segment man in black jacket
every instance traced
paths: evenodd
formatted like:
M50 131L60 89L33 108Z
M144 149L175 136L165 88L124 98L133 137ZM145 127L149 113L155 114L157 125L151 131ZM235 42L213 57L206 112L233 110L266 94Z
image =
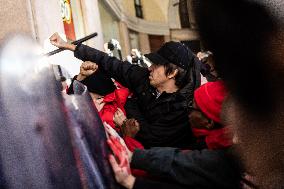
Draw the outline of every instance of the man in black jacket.
M105 53L93 48L81 44L76 46L68 43L61 39L56 32L50 38L51 43L59 48L63 48L74 51L74 56L84 61L91 61L97 63L84 66L86 70L95 70L98 68L131 90L137 98L137 102L139 113L133 113L134 118L137 119L140 125L140 130L135 137L147 148L157 146L169 146L173 147L186 148L190 146L193 140L191 129L187 117L187 101L186 97L180 93L180 89L189 84L193 84L189 88L189 92L193 93L194 84L192 82L193 77L192 70L196 58L190 50L182 44L177 42L169 42L164 44L157 52L146 55L153 64L149 69L144 68L125 62L120 61L114 57L110 57ZM186 96L193 96L188 94Z
M108 143L115 155L110 155L109 159L113 169L117 182L128 189L138 189L142 188L153 189L157 188L162 189L179 188L177 189L188 188L196 188L200 189L223 188L237 189L241 188L241 174L243 171L239 158L235 152L234 147L218 150L211 150L205 149L200 151L196 150L195 151L187 150L182 151L176 148L170 148L166 147L162 148L152 148L147 150L135 149L134 152L130 152L118 134L109 126L105 125L106 130L109 135ZM149 175L158 177L156 179L142 178L133 176L130 171L130 167L132 168L145 170Z

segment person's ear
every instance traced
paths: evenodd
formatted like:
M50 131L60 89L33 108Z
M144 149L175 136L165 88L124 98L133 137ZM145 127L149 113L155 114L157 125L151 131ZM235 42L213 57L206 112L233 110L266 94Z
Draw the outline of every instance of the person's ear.
M178 73L178 69L175 69L172 73L168 75L169 80L170 79L175 78Z

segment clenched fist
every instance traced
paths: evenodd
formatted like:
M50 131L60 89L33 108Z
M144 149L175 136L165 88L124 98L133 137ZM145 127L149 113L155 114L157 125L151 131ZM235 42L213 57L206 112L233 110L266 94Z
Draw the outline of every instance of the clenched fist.
M49 39L50 39L50 43L55 46L59 48L61 48L74 51L76 46L72 44L70 44L65 41L61 38L57 32L53 34Z
M81 81L85 79L87 77L91 75L97 71L98 67L99 66L95 63L88 61L86 61L82 63L80 67L80 72L78 76L77 75L77 80Z

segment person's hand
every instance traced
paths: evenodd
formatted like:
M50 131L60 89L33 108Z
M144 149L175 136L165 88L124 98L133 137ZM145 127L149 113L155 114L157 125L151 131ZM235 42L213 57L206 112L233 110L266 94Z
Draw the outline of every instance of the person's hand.
M109 161L111 165L114 172L116 181L125 187L125 188L132 189L134 185L135 179L135 178L131 173L130 169L130 165L127 153L126 148L120 143L118 138L111 136L110 137L107 141L114 154L109 156Z
M86 78L94 73L98 70L98 66L97 64L90 61L86 61L82 63L80 67L80 72L77 77L77 80L80 81L84 80Z
M76 46L72 44L70 44L65 41L61 38L57 32L53 34L49 39L50 39L50 43L55 46L59 48L67 49L70 50L74 51Z
M127 119L123 112L120 108L117 108L117 110L114 114L113 120L115 124L119 126L120 127L122 126L124 121Z
M133 118L129 119L127 119L123 124L121 128L121 129L123 136L128 136L134 138L137 133L140 129L140 125L139 125L138 121Z
M103 123L106 133L108 140L111 137L116 138L122 146L123 146L127 153L129 163L130 161L131 163L132 156L133 154L128 148L124 141L120 136L110 125L105 122Z

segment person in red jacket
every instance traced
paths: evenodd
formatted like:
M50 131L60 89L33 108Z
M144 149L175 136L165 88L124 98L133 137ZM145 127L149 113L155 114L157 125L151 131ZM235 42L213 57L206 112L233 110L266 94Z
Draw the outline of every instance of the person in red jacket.
M105 122L117 131L117 132L122 134L123 138L129 149L134 150L135 148L139 148L144 149L143 145L139 142L131 137L128 132L124 130L114 122L114 118L116 113L117 112L121 113L119 115L124 117L123 120L127 119L126 118L125 113L124 106L128 97L130 93L129 89L126 88L117 82L113 82L111 78L107 76L99 70L95 71L89 70L85 67L88 65L88 61L83 62L80 68L80 73L74 77L70 86L67 92L69 94L74 94L73 87L73 81L75 80L79 81L85 85L86 85L92 99L101 118L102 122ZM131 120L127 120L124 124L132 125ZM92 71L92 73L86 73Z
M232 133L230 132L230 128L226 127L221 121L220 117L223 101L227 94L223 81L220 80L215 82L209 82L196 89L194 93L194 98L192 106L190 106L189 120L191 124L193 133L197 138L199 142L205 144L204 148L213 149L221 149L226 148L232 145Z

